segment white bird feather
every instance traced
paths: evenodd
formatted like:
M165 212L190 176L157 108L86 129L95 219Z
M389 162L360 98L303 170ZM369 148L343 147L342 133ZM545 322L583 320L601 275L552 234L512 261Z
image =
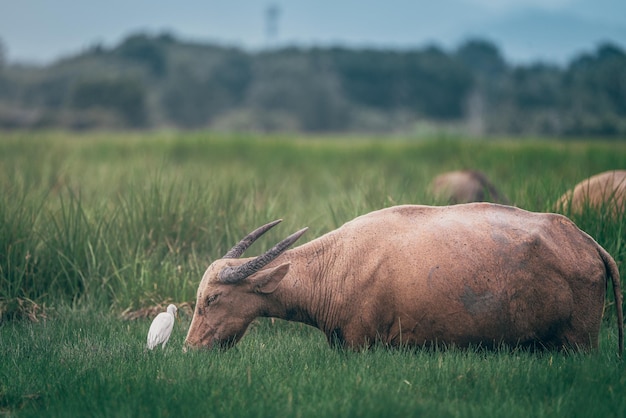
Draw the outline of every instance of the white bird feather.
M177 307L171 303L167 308L166 312L159 313L155 318L152 323L149 330L147 340L147 348L151 350L161 343L163 350L171 335L177 312Z

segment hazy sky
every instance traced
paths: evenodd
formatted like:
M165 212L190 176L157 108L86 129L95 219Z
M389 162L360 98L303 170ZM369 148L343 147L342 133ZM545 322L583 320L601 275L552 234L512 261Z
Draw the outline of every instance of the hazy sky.
M611 41L626 48L626 0L436 0L420 1L398 0L373 1L359 0L192 0L188 1L124 0L91 1L87 0L0 0L0 37L9 61L46 63L65 55L74 54L98 42L110 48L132 32L145 31L152 33L170 32L184 40L215 42L252 49L273 45L297 44L302 45L331 45L411 48L434 43L446 49L455 47L470 36L488 39L496 43L507 58L516 61L550 60L563 63L581 51L592 51L600 41ZM277 34L273 39L267 38L266 13L272 4L278 7Z

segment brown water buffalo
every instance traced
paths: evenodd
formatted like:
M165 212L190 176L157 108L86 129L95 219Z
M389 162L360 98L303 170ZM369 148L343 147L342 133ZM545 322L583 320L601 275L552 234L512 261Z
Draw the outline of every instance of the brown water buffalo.
M586 209L598 210L603 208L608 213L614 215L623 213L626 208L626 170L612 170L595 175L579 183L571 190L562 195L556 204L555 209L564 213L581 213Z
M557 214L537 213L486 202L449 206L404 205L379 210L356 218L337 229L298 247L287 250L307 229L300 230L257 258L239 258L252 242L280 221L272 222L251 233L225 255L209 265L198 287L195 311L185 342L187 347L228 347L240 340L251 321L258 317L274 317L304 323L320 329L330 342L358 349L378 341L390 346L439 344L460 346L477 345L492 347L502 344L549 348L593 349L597 347L607 285L611 277L616 304L620 354L623 346L621 292L618 268L612 258L604 249L566 217Z
M490 202L508 204L508 200L497 189L482 172L474 170L459 170L441 174L434 178L430 185L431 192L437 200L451 204L490 201Z

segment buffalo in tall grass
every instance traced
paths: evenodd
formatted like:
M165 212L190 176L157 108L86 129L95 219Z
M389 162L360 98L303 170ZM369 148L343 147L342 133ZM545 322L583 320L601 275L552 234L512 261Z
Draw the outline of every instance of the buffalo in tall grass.
M577 184L574 188L568 191L560 197L555 206L556 210L565 213L580 214L587 210L602 210L612 216L623 214L626 207L626 170L613 170L597 174L586 179Z
M475 170L461 170L443 173L437 176L433 179L429 187L431 192L437 200L450 204L455 204L487 201L497 203L508 204L508 200L482 172Z
M195 311L185 342L188 347L230 347L241 339L250 323L257 317L275 317L307 324L322 330L330 344L359 349L377 342L390 346L422 346L443 345L496 347L500 345L546 348L591 350L597 347L608 281L611 277L617 315L619 353L623 350L623 319L619 273L616 263L604 248L567 218L557 214L535 213L512 207L487 203L472 203L450 206L401 205L372 212L349 221L339 228L296 248L287 250L306 230L300 230L257 258L239 258L251 244L280 221L274 221L255 230L208 267L198 287Z

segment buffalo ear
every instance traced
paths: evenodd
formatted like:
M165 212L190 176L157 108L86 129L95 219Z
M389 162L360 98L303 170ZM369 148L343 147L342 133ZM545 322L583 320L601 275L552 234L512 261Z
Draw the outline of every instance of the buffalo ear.
M249 278L255 292L259 293L268 294L274 292L290 268L290 263L286 263L279 266L262 270L256 273Z

